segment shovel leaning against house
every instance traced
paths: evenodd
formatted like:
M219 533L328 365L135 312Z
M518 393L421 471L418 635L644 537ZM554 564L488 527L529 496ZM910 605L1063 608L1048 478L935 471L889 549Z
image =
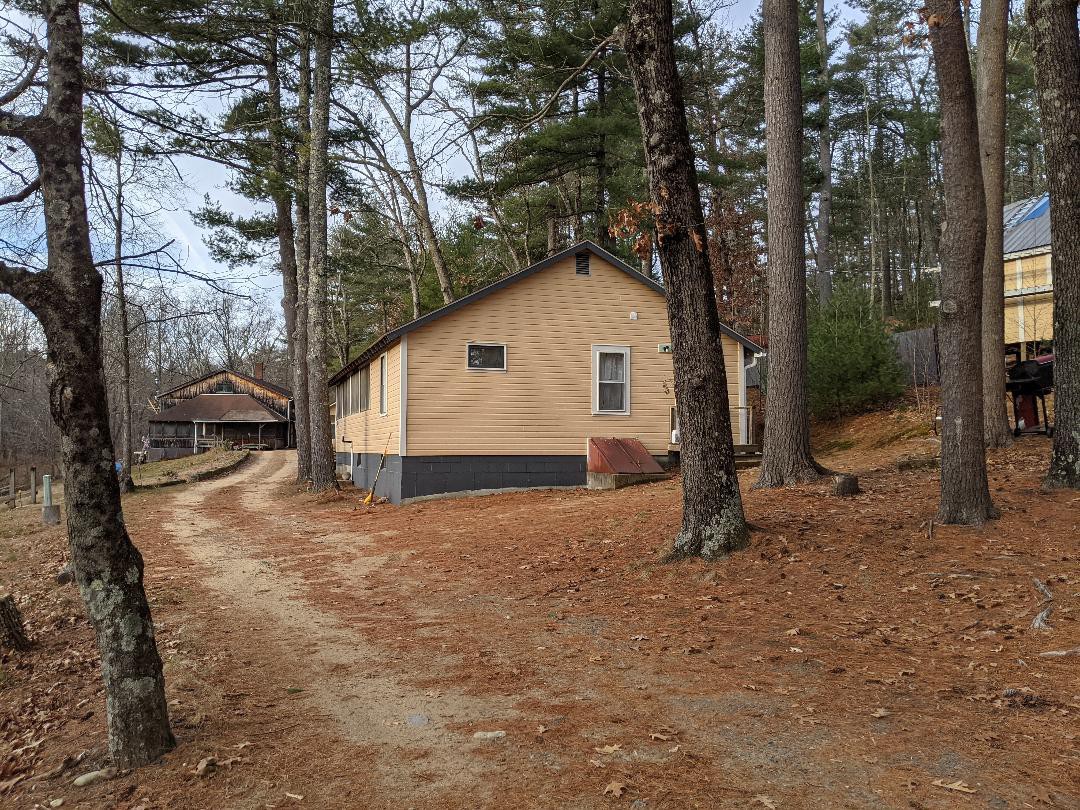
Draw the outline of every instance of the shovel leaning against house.
M369 492L362 502L365 505L371 505L374 500L377 483L381 474L384 464L390 441L394 433L391 432L388 436L386 443L383 450L373 483Z

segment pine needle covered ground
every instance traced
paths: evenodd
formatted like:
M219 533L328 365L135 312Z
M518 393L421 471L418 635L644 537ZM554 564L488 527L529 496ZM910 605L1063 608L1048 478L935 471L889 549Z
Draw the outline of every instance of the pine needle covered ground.
M1080 646L1080 500L1074 492L1040 493L1049 442L1032 437L990 457L991 487L1003 518L979 530L932 526L937 486L935 468L897 461L934 455L927 415L908 411L859 417L818 431L823 463L858 475L863 494L842 499L828 495L828 483L776 491L748 491L755 471L742 473L747 513L756 528L750 549L722 563L660 563L680 521L677 480L600 494L581 490L520 493L364 509L355 497L318 501L295 490L292 455L263 453L228 478L134 496L125 503L129 524L144 556L179 747L159 765L76 789L72 779L105 763L104 706L91 634L75 591L52 579L67 556L60 531L39 527L26 509L0 515L0 582L16 595L37 647L27 655L4 653L0 683L0 803L28 808L60 797L79 807L635 807L867 807L1076 807L1080 802L1080 655L1045 656ZM1034 578L1054 596L1047 631L1030 627L1047 602Z

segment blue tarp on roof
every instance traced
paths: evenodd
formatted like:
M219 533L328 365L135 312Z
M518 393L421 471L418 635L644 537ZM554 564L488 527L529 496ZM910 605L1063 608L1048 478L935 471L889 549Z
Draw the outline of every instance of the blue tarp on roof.
M1048 194L1039 196L1007 205L1004 211L1005 228L1004 239L1004 251L1005 255L1050 247L1050 223Z

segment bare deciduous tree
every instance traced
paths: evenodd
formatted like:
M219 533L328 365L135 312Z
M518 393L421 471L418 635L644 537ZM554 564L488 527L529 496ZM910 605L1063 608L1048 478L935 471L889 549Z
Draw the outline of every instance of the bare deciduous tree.
M106 692L110 752L116 765L129 768L153 761L176 745L168 720L161 660L156 649L153 624L143 585L143 559L126 533L118 483L111 461L114 457L102 365L100 325L103 280L92 258L82 165L83 87L83 33L78 0L47 0L45 7L47 30L46 100L41 110L29 115L4 108L40 79L36 61L15 88L0 95L0 137L18 139L32 151L38 168L47 246L47 268L40 272L0 262L0 292L15 297L36 315L45 331L51 368L51 410L62 436L69 543L75 577L95 630Z

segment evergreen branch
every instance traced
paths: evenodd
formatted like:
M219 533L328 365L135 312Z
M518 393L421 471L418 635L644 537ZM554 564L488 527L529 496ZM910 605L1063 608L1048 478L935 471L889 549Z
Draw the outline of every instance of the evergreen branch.
M613 32L599 43L580 66L574 69L559 86L544 105L538 112L522 123L519 129L519 134L527 128L543 120L548 114L562 93L574 79L578 77L603 51L606 47L618 40L619 32Z

